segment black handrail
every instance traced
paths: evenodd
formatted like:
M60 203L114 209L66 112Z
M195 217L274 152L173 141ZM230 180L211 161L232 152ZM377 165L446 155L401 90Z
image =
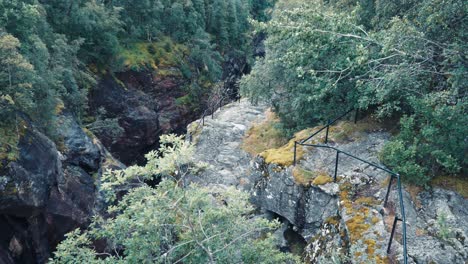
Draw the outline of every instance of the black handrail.
M326 133L326 137L325 142L326 144L328 141L328 136L330 125L334 124L335 123L339 120L353 111L355 109L351 109L349 110L340 116L331 121L329 120L326 125L317 131L307 138L301 141L300 142L300 143L304 143L306 142L325 129L327 129ZM356 113L354 121L356 124L358 115L358 110L356 108Z
M203 127L205 123L205 117L209 115L211 115L212 120L214 118L214 114L218 109L222 107L222 104L225 98L224 97L220 97L222 98L214 104L211 108L209 107L204 111L199 120L197 126L197 130L201 123L202 128ZM193 142L192 141L193 134L189 132L188 138L189 142ZM236 99L240 104L241 99L241 95L237 95Z
M327 122L327 125L323 127L319 130L304 140L294 142L294 158L293 165L295 166L297 161L296 160L297 145L314 147L332 149L336 151L336 155L334 177L334 182L336 182L339 163L340 154L343 154L381 170L386 172L390 174L390 178L384 202L384 207L388 206L387 205L388 199L393 179L397 178L398 196L400 206L400 210L401 218L399 218L395 215L391 233L387 249L387 254L390 254L391 246L396 228L397 221L402 221L403 248L403 252L404 264L408 264L407 257L407 248L406 225L406 219L403 198L402 192L400 175L388 169L369 161L363 159L349 153L341 150L332 146L319 144L306 144L305 142L311 139L316 135L322 131L326 129L326 133L325 144L328 143L328 134L330 125L334 123L345 116L354 110L353 108L332 121ZM358 115L357 109L354 122L356 123Z

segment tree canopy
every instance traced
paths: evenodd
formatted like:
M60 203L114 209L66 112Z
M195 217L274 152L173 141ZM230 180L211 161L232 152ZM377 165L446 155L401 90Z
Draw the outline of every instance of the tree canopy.
M437 174L458 174L466 167L467 77L466 44L468 39L466 33L468 4L464 1L441 1L437 0L407 1L403 4L397 1L362 0L356 2L342 1L314 1L308 4L301 1L281 1L270 22L257 23L257 29L268 33L266 58L258 60L251 74L243 79L242 92L251 98L270 102L281 117L283 125L287 128L299 129L336 116L354 107L381 119L401 119L401 133L386 148L382 157L383 161L406 176L405 178L420 184Z
M272 0L175 0L141 0L137 1L119 0L55 0L51 1L33 0L0 0L0 117L0 134L11 134L11 124L15 119L15 111L27 114L38 127L53 138L54 134L56 117L63 111L74 114L79 121L86 109L88 92L95 84L100 75L117 71L134 70L152 70L153 63L139 64L140 60L146 62L150 59L167 62L171 66L178 67L187 81L187 92L195 102L209 91L212 84L220 80L224 58L233 55L247 55L250 51L249 18L267 16L266 9L272 5ZM2 142L0 149L8 149L7 145L15 145L15 142ZM137 61L136 65L122 65L122 58L130 62Z

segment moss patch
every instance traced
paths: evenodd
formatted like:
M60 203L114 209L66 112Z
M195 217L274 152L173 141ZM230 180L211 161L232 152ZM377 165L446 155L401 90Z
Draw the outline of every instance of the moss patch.
M312 183L315 185L322 185L333 182L333 178L326 174L319 174L313 181Z
M339 225L340 221L340 217L338 216L332 216L334 217L330 217L325 220L325 223L328 224L332 225L336 227Z
M19 119L17 123L12 124L8 124L3 127L0 127L0 168L8 165L11 161L16 161L19 155L19 150L18 146L19 140L26 132L28 125L23 119Z
M273 149L269 149L264 151L260 154L265 160L268 164L274 163L285 167L289 166L293 164L294 154L294 142L303 140L310 136L314 129L306 129L296 133L294 136L288 143L281 147ZM303 158L305 152L303 147L298 145L297 147L296 158L297 162Z
M464 198L468 198L468 179L467 177L455 176L438 176L431 180L431 186L435 186L455 191L456 192L463 196Z
M333 178L329 176L326 172L320 171L310 171L303 169L299 167L294 167L292 171L292 174L294 179L296 183L305 186L314 185L318 186L319 185L323 185L328 183L333 182Z
M245 136L241 145L242 149L251 154L255 156L261 153L266 150L278 148L286 144L288 141L283 134L277 127L280 121L278 117L271 110L267 110L266 115L266 120L261 123L253 125L248 131Z
M294 167L292 171L292 174L294 179L296 183L303 185L310 185L316 176L316 174L315 173L311 171L305 170L299 167Z
M192 143L195 144L198 142L198 139L203 129L203 126L198 122L194 122L190 124L189 125L187 131L192 137Z
M117 59L120 69L129 70L127 69L138 71L147 69L151 69L155 70L161 67L169 67L179 65L182 63L182 59L188 54L188 48L183 45L174 43L171 39L166 37L160 41L151 43L144 42L132 43L125 46L127 47L120 47L118 53ZM168 74L163 72L162 72L162 74Z
M346 142L358 140L364 137L368 133L377 130L382 129L383 125L376 121L370 118L365 119L360 121L355 124L354 122L346 121L337 122L336 124L330 127L329 134L329 141L341 143ZM325 140L325 133L320 133L321 140Z

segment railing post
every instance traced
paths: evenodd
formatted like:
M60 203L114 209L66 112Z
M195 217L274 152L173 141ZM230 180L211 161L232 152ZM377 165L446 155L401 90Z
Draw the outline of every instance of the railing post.
M337 149L336 158L335 165L334 178L334 182L336 182L337 178L338 165L339 161L339 155L340 151L338 150Z
M295 167L296 163L296 155L297 143L298 142L294 141L294 155L293 164Z
M326 135L325 140L325 144L329 143L328 142L329 129L330 125L330 120L328 120L327 123Z
M386 196L384 202L384 207L388 206L387 205L389 195L391 188L392 183L394 176L395 175L391 175L390 178L387 190Z
M395 216L392 228L390 239L388 244L387 253L388 254L390 254L391 246L395 231L397 222L398 220L397 216Z
M355 125L357 122L359 113L359 109L357 107L355 111L354 121Z
M402 192L401 182L401 178L399 174L396 175L397 179L398 189L399 195L400 209L401 213L402 229L403 250L404 264L408 263L407 257L408 259L407 248L406 228L406 217L405 213L404 202Z

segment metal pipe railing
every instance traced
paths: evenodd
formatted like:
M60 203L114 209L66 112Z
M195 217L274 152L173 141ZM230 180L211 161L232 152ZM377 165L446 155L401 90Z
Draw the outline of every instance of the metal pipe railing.
M319 133L326 129L327 129L327 135L325 141L326 144L328 141L328 135L329 127L335 123L342 118L350 113L355 110L357 114L358 110L357 108L356 110L352 108L343 114L331 121L329 120L326 125L317 131L307 138L299 142L301 143L305 143ZM357 122L357 118L356 120L357 115L356 113L355 119L355 123Z
M339 149L332 146L319 144L306 144L305 142L311 139L316 135L322 131L326 129L326 133L325 144L327 144L328 140L329 129L330 125L334 123L338 120L342 118L346 115L350 113L353 109L351 109L344 114L337 118L332 121L328 121L326 126L323 127L304 140L294 142L294 156L293 165L295 166L297 162L297 145L321 148L332 149L336 151L335 167L334 174L334 182L337 182L337 177L339 165L340 154L343 154L364 163L381 170L386 172L390 174L389 185L388 183L387 191L384 202L384 207L386 207L391 189L393 179L396 178L397 180L398 196L400 211L401 218L399 218L395 215L394 221L387 249L387 254L390 254L391 246L398 221L402 222L403 250L403 256L404 264L408 264L407 255L407 247L406 224L406 220L404 204L401 183L400 175L390 170L379 165L356 156L348 152ZM356 110L354 121L356 124L358 116L358 111Z
M214 113L224 105L222 104L225 98L221 97L221 99L214 104L203 111L203 113L197 125L197 129L201 123L202 128L205 124L205 117L211 115L211 118L214 119ZM193 135L191 134L193 133L189 133L188 138L189 142L192 142ZM241 96L238 94L236 98L236 101L241 102Z

